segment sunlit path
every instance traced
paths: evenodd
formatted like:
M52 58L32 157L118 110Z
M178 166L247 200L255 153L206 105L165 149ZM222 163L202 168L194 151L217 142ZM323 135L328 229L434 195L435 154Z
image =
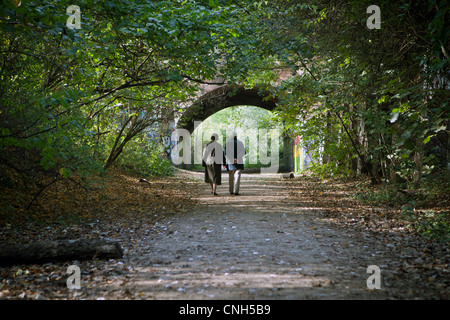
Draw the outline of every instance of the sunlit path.
M299 186L283 179L278 175L267 175L249 174L243 175L241 196L226 195L226 185L218 189L219 196L209 194L209 185L201 183L202 174L194 173L201 185L194 197L200 204L191 212L175 216L169 221L170 233L164 233L149 240L150 251L145 255L137 257L130 252L130 259L139 265L128 284L131 291L145 299L379 299L414 296L420 290L412 279L397 278L399 274L395 253L385 246L383 235L363 236L350 230L344 231L321 220L321 214L326 208L308 208L302 203L306 198L292 196L289 185ZM369 290L367 286L368 265L380 265L383 269L382 290Z

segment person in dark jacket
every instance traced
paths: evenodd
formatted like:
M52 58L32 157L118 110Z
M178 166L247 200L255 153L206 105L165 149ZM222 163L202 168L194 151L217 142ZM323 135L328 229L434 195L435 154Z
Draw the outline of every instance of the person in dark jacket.
M214 133L211 137L211 141L206 144L203 154L202 160L202 164L205 168L205 182L210 184L211 188L211 193L214 195L218 195L216 192L217 185L221 185L221 168L225 161L223 150L222 146L217 142L218 138L218 134Z
M237 132L232 132L230 139L226 142L225 149L226 166L229 174L229 190L230 194L239 195L240 183L241 173L244 168L244 164L245 148L243 143L237 139Z

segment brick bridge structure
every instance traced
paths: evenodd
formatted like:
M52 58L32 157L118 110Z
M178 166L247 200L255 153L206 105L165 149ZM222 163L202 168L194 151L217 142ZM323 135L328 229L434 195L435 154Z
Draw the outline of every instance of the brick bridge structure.
M272 97L269 93L256 87L248 88L238 85L202 85L200 89L200 93L195 101L190 105L185 107L181 116L176 123L176 127L182 129L186 129L192 134L194 130L195 121L202 121L219 111L229 107L246 105L259 107L267 110L272 111L277 107L277 99ZM293 149L293 139L287 135L283 135L283 161L280 165L280 171L286 172L294 170ZM284 80L292 76L292 71L284 70L279 72L279 77L277 82L274 86L278 85Z

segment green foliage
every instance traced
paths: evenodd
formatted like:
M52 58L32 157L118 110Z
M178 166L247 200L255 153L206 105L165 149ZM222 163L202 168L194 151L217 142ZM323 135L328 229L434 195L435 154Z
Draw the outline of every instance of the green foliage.
M131 1L121 0L89 2L82 0L75 3L81 9L81 28L71 30L66 27L67 16L66 9L74 3L65 0L32 2L25 1L19 6L4 0L0 9L0 65L0 96L2 108L0 112L0 163L25 176L30 176L30 162L36 169L53 172L67 178L88 168L98 172L98 166L91 163L106 162L105 168L118 158L128 143L139 136L148 126L167 126L180 101L190 98L197 89L196 83L203 79L214 78L221 66L216 63L228 49L226 43L240 34L234 23L242 10L234 5L227 5L213 1ZM32 152L20 166L14 163L14 156L23 157L17 150L25 150ZM221 72L234 72L228 65Z
M240 140L244 143L246 150L246 155L244 159L247 168L259 168L262 166L259 159L259 151L256 147L259 140L260 130L273 129L278 129L281 134L282 126L278 119L276 114L258 107L248 106L238 106L224 109L214 114L202 122L194 131L192 138L192 147L194 147L195 139L201 139L202 147L209 141L212 133L218 133L223 145L229 139L229 135L234 131L236 131ZM282 151L282 146L280 142L280 154Z
M388 186L384 185L377 189L372 189L363 187L355 194L355 198L365 203L375 205L383 205L391 207L398 207L405 203L400 201L402 198L399 199L399 195L398 194L397 189L402 187L402 185Z
M238 106L236 107L226 108L214 114L203 122L199 128L205 131L217 130L221 132L226 131L229 133L234 130L243 130L241 131L264 129L280 127L280 123L276 116L271 112L261 108L250 106Z
M377 182L394 179L395 175L418 182L422 176L438 170L442 163L427 157L433 142L448 146L449 56L448 1L378 1L382 14L382 29L370 30L365 25L370 0L342 2L333 0L305 1L280 0L248 2L200 0L170 1L122 0L76 1L81 11L81 29L68 30L66 8L75 3L68 0L23 1L19 7L11 1L3 0L0 9L0 171L0 181L12 184L14 179L40 179L40 174L67 179L79 175L100 174L116 161L145 173L168 174L167 165L142 137L150 127L163 135L182 104L190 104L198 92L198 85L220 77L226 83L237 83L270 91L279 100L276 114L287 134L300 137L317 162L310 168L319 174L350 175L358 165ZM252 117L244 116L243 109L236 109L229 117L231 126L243 125L247 128L271 128L275 119L255 112ZM292 75L286 81L279 81L280 71Z
M426 210L422 212L417 212L410 206L406 205L402 207L402 216L409 222L411 226L419 232L425 237L434 238L447 243L450 239L450 212L437 212L433 210Z
M444 147L448 142L448 69L449 65L448 44L448 24L442 23L448 15L448 5L444 2L431 0L413 3L401 0L377 2L382 12L382 29L370 31L365 24L367 17L366 8L374 3L367 1L352 1L344 3L331 0L311 1L279 1L268 3L255 28L264 32L256 33L261 43L270 43L271 50L265 52L267 62L278 61L278 65L292 70L295 77L283 82L277 89L279 100L279 112L291 134L300 136L303 143L315 156L317 163L310 168L321 173L334 171L334 165L346 172L355 164L350 162L360 161L363 165L363 170L378 182L383 178L387 180L401 167L407 168L411 157L416 159L407 175L410 180L420 180L422 174L429 174L431 166L424 166L420 159L426 152L432 138L439 138ZM266 73L260 72L262 81L270 81ZM258 77L256 73L249 81L257 84Z
M407 222L409 227L418 232L423 236L437 239L441 241L450 241L450 214L446 208L440 208L435 205L448 201L448 195L450 190L450 186L448 180L437 178L432 176L428 176L422 181L420 185L413 185L410 183L405 183L389 185L383 185L376 188L369 186L360 185L354 198L366 204L372 205L389 207L390 209L398 211L397 219L403 220ZM415 189L405 189L411 192L404 194L399 191L409 187ZM429 209L432 205L436 209Z
M139 140L130 142L127 146L127 149L122 157L118 159L117 164L135 173L145 176L153 175L156 176L167 176L173 174L173 168L172 163L168 160L163 147L159 144L153 141Z

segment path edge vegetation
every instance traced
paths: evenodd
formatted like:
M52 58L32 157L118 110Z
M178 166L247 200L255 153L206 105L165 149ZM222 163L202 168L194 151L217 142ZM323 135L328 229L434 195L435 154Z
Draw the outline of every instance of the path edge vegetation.
M244 2L215 0L161 1L156 2L118 0L91 2L84 0L76 1L81 11L81 28L69 29L67 9L74 1L3 1L0 10L0 103L0 184L2 189L0 212L4 224L6 216L24 217L40 213L39 200L51 187L64 191L69 185L89 192L94 179L103 179L115 165L146 175L165 176L174 171L165 155L163 138L170 130L170 123L185 107L195 100L200 85L227 83L259 87L277 97L279 106L274 112L284 124L285 133L294 137L298 135L315 160L309 169L320 177L369 177L376 188L364 186L358 196L360 200L401 206L403 216L415 224L419 232L445 239L449 224L448 188L450 153L449 88L448 1L379 1L382 22L380 30L366 28L368 1L289 1L285 0ZM434 212L415 210L434 200L442 201L442 209ZM276 85L279 70L292 70L292 77Z

